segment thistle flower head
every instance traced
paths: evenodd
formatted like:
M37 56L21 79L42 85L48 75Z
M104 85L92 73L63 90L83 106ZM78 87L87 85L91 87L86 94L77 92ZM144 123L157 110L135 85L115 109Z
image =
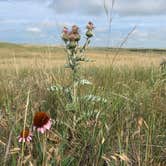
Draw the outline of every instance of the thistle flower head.
M87 29L86 35L89 39L90 38L93 36L93 29L95 28L93 23L90 21L89 21L86 27Z
M86 27L88 30L93 30L95 28L93 23L90 21L89 21Z
M62 33L61 37L65 43L67 43L69 39L68 38L68 33L69 35L68 28L66 27L64 27L62 31Z
M75 41L76 39L76 34L75 34L71 32L70 32L68 37L70 41Z
M75 25L73 25L72 28L72 33L75 34L79 34L79 27Z
M23 129L18 137L18 142L30 142L32 139L32 134L29 129L24 129L24 131Z
M51 123L52 125L51 119L47 113L43 112L37 112L34 117L33 122L33 127L35 130L36 128L38 132L44 133L45 131L50 129L51 127Z
M64 27L62 33L67 34L68 34L68 28L66 27Z

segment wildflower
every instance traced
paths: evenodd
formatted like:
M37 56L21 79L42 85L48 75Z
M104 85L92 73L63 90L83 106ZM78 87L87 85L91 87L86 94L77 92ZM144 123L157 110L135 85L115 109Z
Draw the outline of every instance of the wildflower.
M21 132L18 138L18 142L30 142L32 139L32 134L29 129L25 129L22 131Z
M43 112L37 112L34 117L33 123L33 127L35 130L36 128L38 132L44 133L45 131L50 129L51 127L52 122L51 124L51 118L49 117L47 113Z
M76 34L75 39L76 42L77 40L77 43L80 39L81 38L79 34Z
M70 32L69 35L69 41L70 41L68 45L69 50L70 49L73 49L77 46L78 42L80 39L80 35L79 34L75 34L72 32Z
M89 21L87 26L85 27L89 30L93 30L95 28L93 23L90 21Z
M86 35L89 39L90 38L93 36L93 29L95 28L92 22L89 22L87 26L86 25L87 30Z
M74 26L73 24L71 33L75 35L75 41L77 41L77 43L80 39L81 38L79 32L79 26L78 28L75 24Z
M62 32L62 33L67 34L68 32L68 28L66 27L65 26Z
M68 33L68 28L66 27L65 26L62 32L62 35L61 36L65 43L67 43L68 39L69 41L68 37L69 31Z
M68 44L68 48L71 49L75 49L77 45L77 42L76 41L72 41Z
M75 34L71 32L70 32L68 37L70 41L75 41L76 37L76 34Z
M79 33L78 30L79 32L79 27L75 25L73 25L72 28L72 33L75 34L79 34Z

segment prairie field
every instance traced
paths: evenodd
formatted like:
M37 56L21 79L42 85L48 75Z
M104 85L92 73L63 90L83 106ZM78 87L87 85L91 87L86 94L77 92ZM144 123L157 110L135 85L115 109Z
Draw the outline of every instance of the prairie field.
M0 165L17 166L20 160L22 165L41 166L144 166L166 166L166 66L161 68L160 64L166 57L166 50L148 49L142 49L90 48L86 50L85 55L92 61L87 63L83 62L80 67L79 72L82 79L88 79L92 84L78 87L78 93L79 99L76 106L68 105L68 100L63 92L64 89L72 84L72 78L70 69L64 67L66 60L64 47L23 45L0 43L0 132ZM34 114L38 111L43 111L48 113L52 120L52 125L51 129L47 134L47 139L39 135L30 143L24 145L18 142L18 137L24 126L31 128ZM86 99L82 97L89 95ZM58 87L64 87L59 90Z

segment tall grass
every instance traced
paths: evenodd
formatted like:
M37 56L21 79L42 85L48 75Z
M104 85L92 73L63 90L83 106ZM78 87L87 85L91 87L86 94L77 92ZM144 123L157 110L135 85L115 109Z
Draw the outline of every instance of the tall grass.
M6 165L17 165L17 160L21 155L21 146L18 142L17 137L25 121L24 117L26 108L27 95L30 88L29 101L27 112L27 118L26 122L29 127L35 111L48 111L54 122L47 141L45 160L46 165L52 165L73 166L77 165L84 166L124 165L140 165L153 166L166 164L165 152L166 126L166 115L165 111L166 105L166 89L165 78L157 67L137 67L133 68L121 67L88 67L82 69L80 73L94 83L85 87L80 87L79 91L79 95L90 94L97 96L101 96L107 100L107 103L100 100L97 102L90 99L80 100L76 112L66 106L67 101L63 93L56 91L52 92L48 91L49 87L56 84L61 84L66 87L72 80L68 72L62 68L46 69L20 69L18 73L10 70L5 75L1 71L0 102L0 126L1 130L0 141L0 163L5 162ZM23 164L32 165L42 165L42 147L34 141L30 144L26 145L23 160ZM73 121L74 116L77 118Z

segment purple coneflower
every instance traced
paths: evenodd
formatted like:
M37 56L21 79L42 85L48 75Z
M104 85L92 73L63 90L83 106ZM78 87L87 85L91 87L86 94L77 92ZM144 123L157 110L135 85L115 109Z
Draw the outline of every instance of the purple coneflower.
M51 119L48 115L47 113L43 112L37 112L34 117L33 124L33 129L37 129L37 131L42 133L42 135L45 131L50 129L51 127L51 123L52 125Z
M32 139L32 134L30 130L28 129L24 129L26 130L21 131L20 135L18 137L18 142L30 142Z

